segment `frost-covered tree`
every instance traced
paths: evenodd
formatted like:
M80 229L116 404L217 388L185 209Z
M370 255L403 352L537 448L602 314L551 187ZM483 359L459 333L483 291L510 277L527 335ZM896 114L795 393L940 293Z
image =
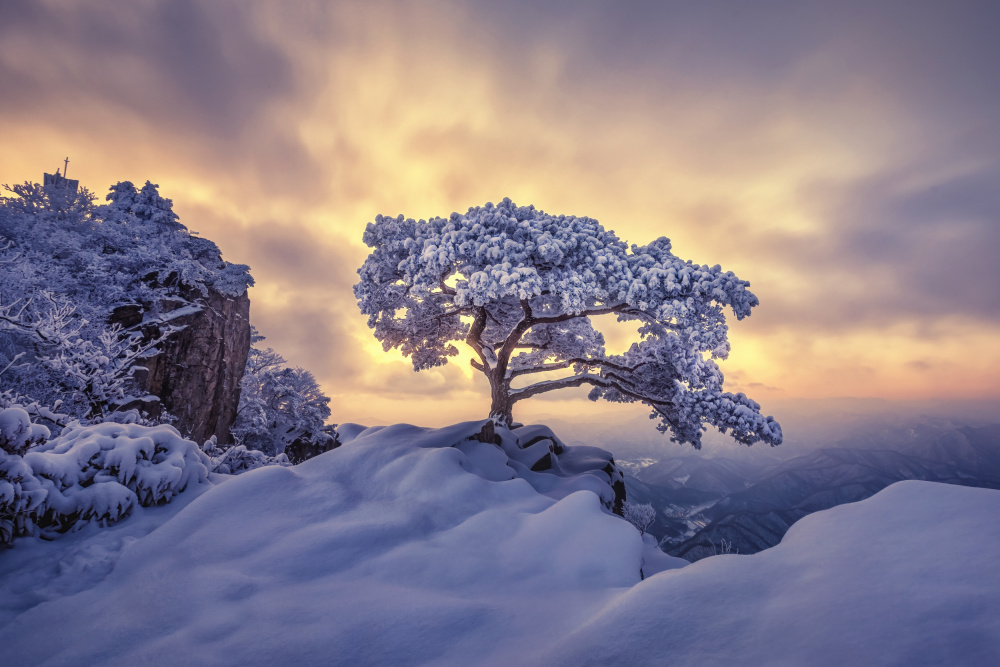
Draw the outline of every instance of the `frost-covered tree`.
M748 397L723 391L723 376L714 359L726 358L730 350L724 308L730 308L738 320L747 316L758 303L747 282L720 268L696 265L672 255L670 241L662 237L645 246L629 246L595 220L585 217L553 216L531 207L519 207L508 200L425 221L381 216L367 226L363 239L373 250L359 271L361 280L354 288L361 309L385 349L400 348L418 371L442 365L459 352L454 343L464 340L476 354L471 364L488 378L492 399L490 414L498 423L510 424L515 403L551 390L590 385L590 399L643 403L651 407L661 432L671 432L672 439L697 446L708 423L745 444L781 442L781 426L771 417L761 416L759 405ZM637 327L639 340L622 354L608 354L591 318L608 314ZM539 373L563 371L563 377L531 382Z
M134 399L128 392L134 388L133 377L143 359L157 352L157 346L178 329L167 326L156 335L146 338L137 333L124 333L119 325L97 328L93 340L89 340L80 333L90 322L74 317L76 308L65 300L45 291L35 297L5 305L0 302L0 332L10 331L21 336L34 352L36 361L47 371L64 397L61 401L80 404L84 418L103 418ZM14 366L24 353L17 354L0 372L0 376Z
M249 449L244 445L240 444L231 446L220 446L213 435L212 438L205 442L201 450L210 457L211 472L236 475L262 467L277 465L282 466L291 466L292 462L285 453L270 456L259 450Z
M623 505L623 517L639 530L641 535L644 535L649 526L655 521L656 513L652 505L648 503L644 504L634 504L626 501Z
M285 453L296 462L325 451L335 445L335 438L324 424L331 414L329 402L312 373L302 368L288 366L286 360L271 348L261 349L255 345L265 338L253 330L253 341L242 382L237 418L231 431L237 444L273 456Z
M115 305L169 299L192 302L211 288L229 296L240 296L253 282L247 266L223 261L218 246L189 232L173 210L171 200L161 196L156 185L147 181L140 189L125 180L111 187L104 204L98 205L93 194L82 187L79 192L31 183L5 187L10 196L0 197L0 248L7 252L0 259L0 281L7 302L45 290L63 296L74 304L81 317L93 323L103 320Z

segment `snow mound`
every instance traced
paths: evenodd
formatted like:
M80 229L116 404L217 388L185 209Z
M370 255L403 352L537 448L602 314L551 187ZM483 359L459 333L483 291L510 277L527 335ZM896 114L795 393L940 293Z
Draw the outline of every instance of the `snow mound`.
M434 430L403 426L341 429L344 445L293 467L269 466L225 479L183 505L149 509L92 538L80 533L50 544L22 541L0 556L0 606L12 609L9 623L0 614L0 645L9 664L470 664L513 665L648 664L994 664L1000 652L1000 577L995 566L1000 544L994 521L1000 510L1000 492L919 482L899 483L864 502L817 513L794 526L780 546L753 556L717 556L690 565L655 552L631 524L610 513L595 481L610 485L596 473L570 474L573 457L550 456L553 472L535 471L512 455L529 449L527 433L500 431L501 445L474 440L482 422ZM74 585L50 579L60 576L32 568L40 561L66 563ZM89 553L99 562L93 573L83 564ZM23 590L29 576L37 580L36 591Z
M923 665L1000 664L1000 571L996 566L1000 541L995 519L1000 511L1000 491L904 480L863 501L811 514L793 525L779 545L751 556L715 556L643 581L554 645L541 662L558 665L647 664Z

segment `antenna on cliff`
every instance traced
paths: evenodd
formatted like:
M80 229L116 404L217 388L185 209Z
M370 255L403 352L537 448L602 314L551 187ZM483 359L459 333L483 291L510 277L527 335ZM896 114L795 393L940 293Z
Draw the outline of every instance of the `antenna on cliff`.
M74 193L78 190L79 180L71 180L66 178L66 172L68 169L69 158L65 157L63 172L61 175L58 167L54 175L46 173L44 174L43 185L66 189Z

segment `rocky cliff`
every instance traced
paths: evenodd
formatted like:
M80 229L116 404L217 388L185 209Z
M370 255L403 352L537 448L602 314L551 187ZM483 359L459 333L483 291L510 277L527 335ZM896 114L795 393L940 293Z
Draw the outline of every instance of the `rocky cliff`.
M146 333L166 325L184 327L160 346L160 353L146 361L146 371L137 373L140 391L159 398L159 406L145 401L141 406L152 413L165 410L178 419L173 424L182 434L200 444L214 435L220 443L231 442L230 429L235 419L240 396L240 382L243 376L251 343L249 313L250 301L246 292L236 298L210 289L206 295L193 300L181 299L174 301L166 300L156 304L134 305L116 309L111 321L128 327L141 322Z

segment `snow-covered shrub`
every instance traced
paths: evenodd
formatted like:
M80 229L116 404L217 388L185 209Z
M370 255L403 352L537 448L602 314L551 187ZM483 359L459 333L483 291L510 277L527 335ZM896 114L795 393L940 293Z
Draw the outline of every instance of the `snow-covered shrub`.
M716 555L734 554L739 554L739 549L734 549L732 541L728 541L724 538L720 538L720 544L716 546L713 542L713 547Z
M9 543L14 537L31 532L33 530L36 511L45 499L46 493L22 457L0 451L0 545Z
M324 423L330 417L329 398L324 395L314 376L308 371L301 368L287 366L287 361L271 348L261 349L254 345L249 352L247 364L241 384L241 391L237 417L231 432L237 444L243 445L249 450L258 450L271 457L286 453L298 462L334 447L338 443ZM253 344L265 339L253 330Z
M29 415L20 405L0 410L0 449L10 454L23 455L30 447L41 444L51 435L46 427L32 423Z
M216 438L212 436L203 446L204 451L211 457L211 471L226 474L238 474L261 467L273 465L288 466L293 464L283 452L274 456L270 456L259 450L252 450L243 445L237 445L224 449L218 446Z
M635 504L625 501L623 507L624 518L633 525L644 535L647 528L652 524L656 517L656 512L651 504Z
M73 421L69 414L61 412L62 400L57 400L50 406L44 406L24 395L15 389L0 389L0 410L15 408L22 410L29 415L29 420L42 419L54 425L62 427ZM3 375L16 366L18 362L24 355L23 351L12 355L6 365L0 369L0 383L4 382ZM50 434L46 428L43 436L40 430L37 437L44 439L49 437Z
M26 411L16 406L0 410L0 545L8 543L17 535L30 531L36 511L47 494L21 456L31 446L42 442L50 434L46 428L32 423Z
M24 461L46 493L44 506L37 510L37 524L43 530L65 531L86 520L113 522L127 515L136 504L147 506L165 504L192 483L197 483L207 478L207 458L194 443L181 437L175 429L166 425L151 427L135 424L102 423L68 428L61 436L36 447L24 455Z
M139 368L138 364L178 329L166 326L154 335L146 337L138 333L127 333L118 325L90 327L90 339L84 337L83 330L89 323L76 316L76 308L64 298L43 291L34 296L8 304L0 303L0 330L9 329L31 346L36 362L34 371L48 371L56 382L63 397L58 402L79 406L76 413L82 418L101 419L130 401L129 391L133 386L133 376ZM2 370L12 369L25 353L20 351Z
M56 439L48 440L49 429L32 422L27 411L18 406L0 410L0 544L8 543L16 536L70 531L82 522L94 520L104 523L114 522L129 514L133 507L165 504L190 485L207 479L209 459L194 443L181 437L177 431L168 425L147 426L136 422L140 416L133 412L119 415L125 423L107 422L83 427L73 421Z

